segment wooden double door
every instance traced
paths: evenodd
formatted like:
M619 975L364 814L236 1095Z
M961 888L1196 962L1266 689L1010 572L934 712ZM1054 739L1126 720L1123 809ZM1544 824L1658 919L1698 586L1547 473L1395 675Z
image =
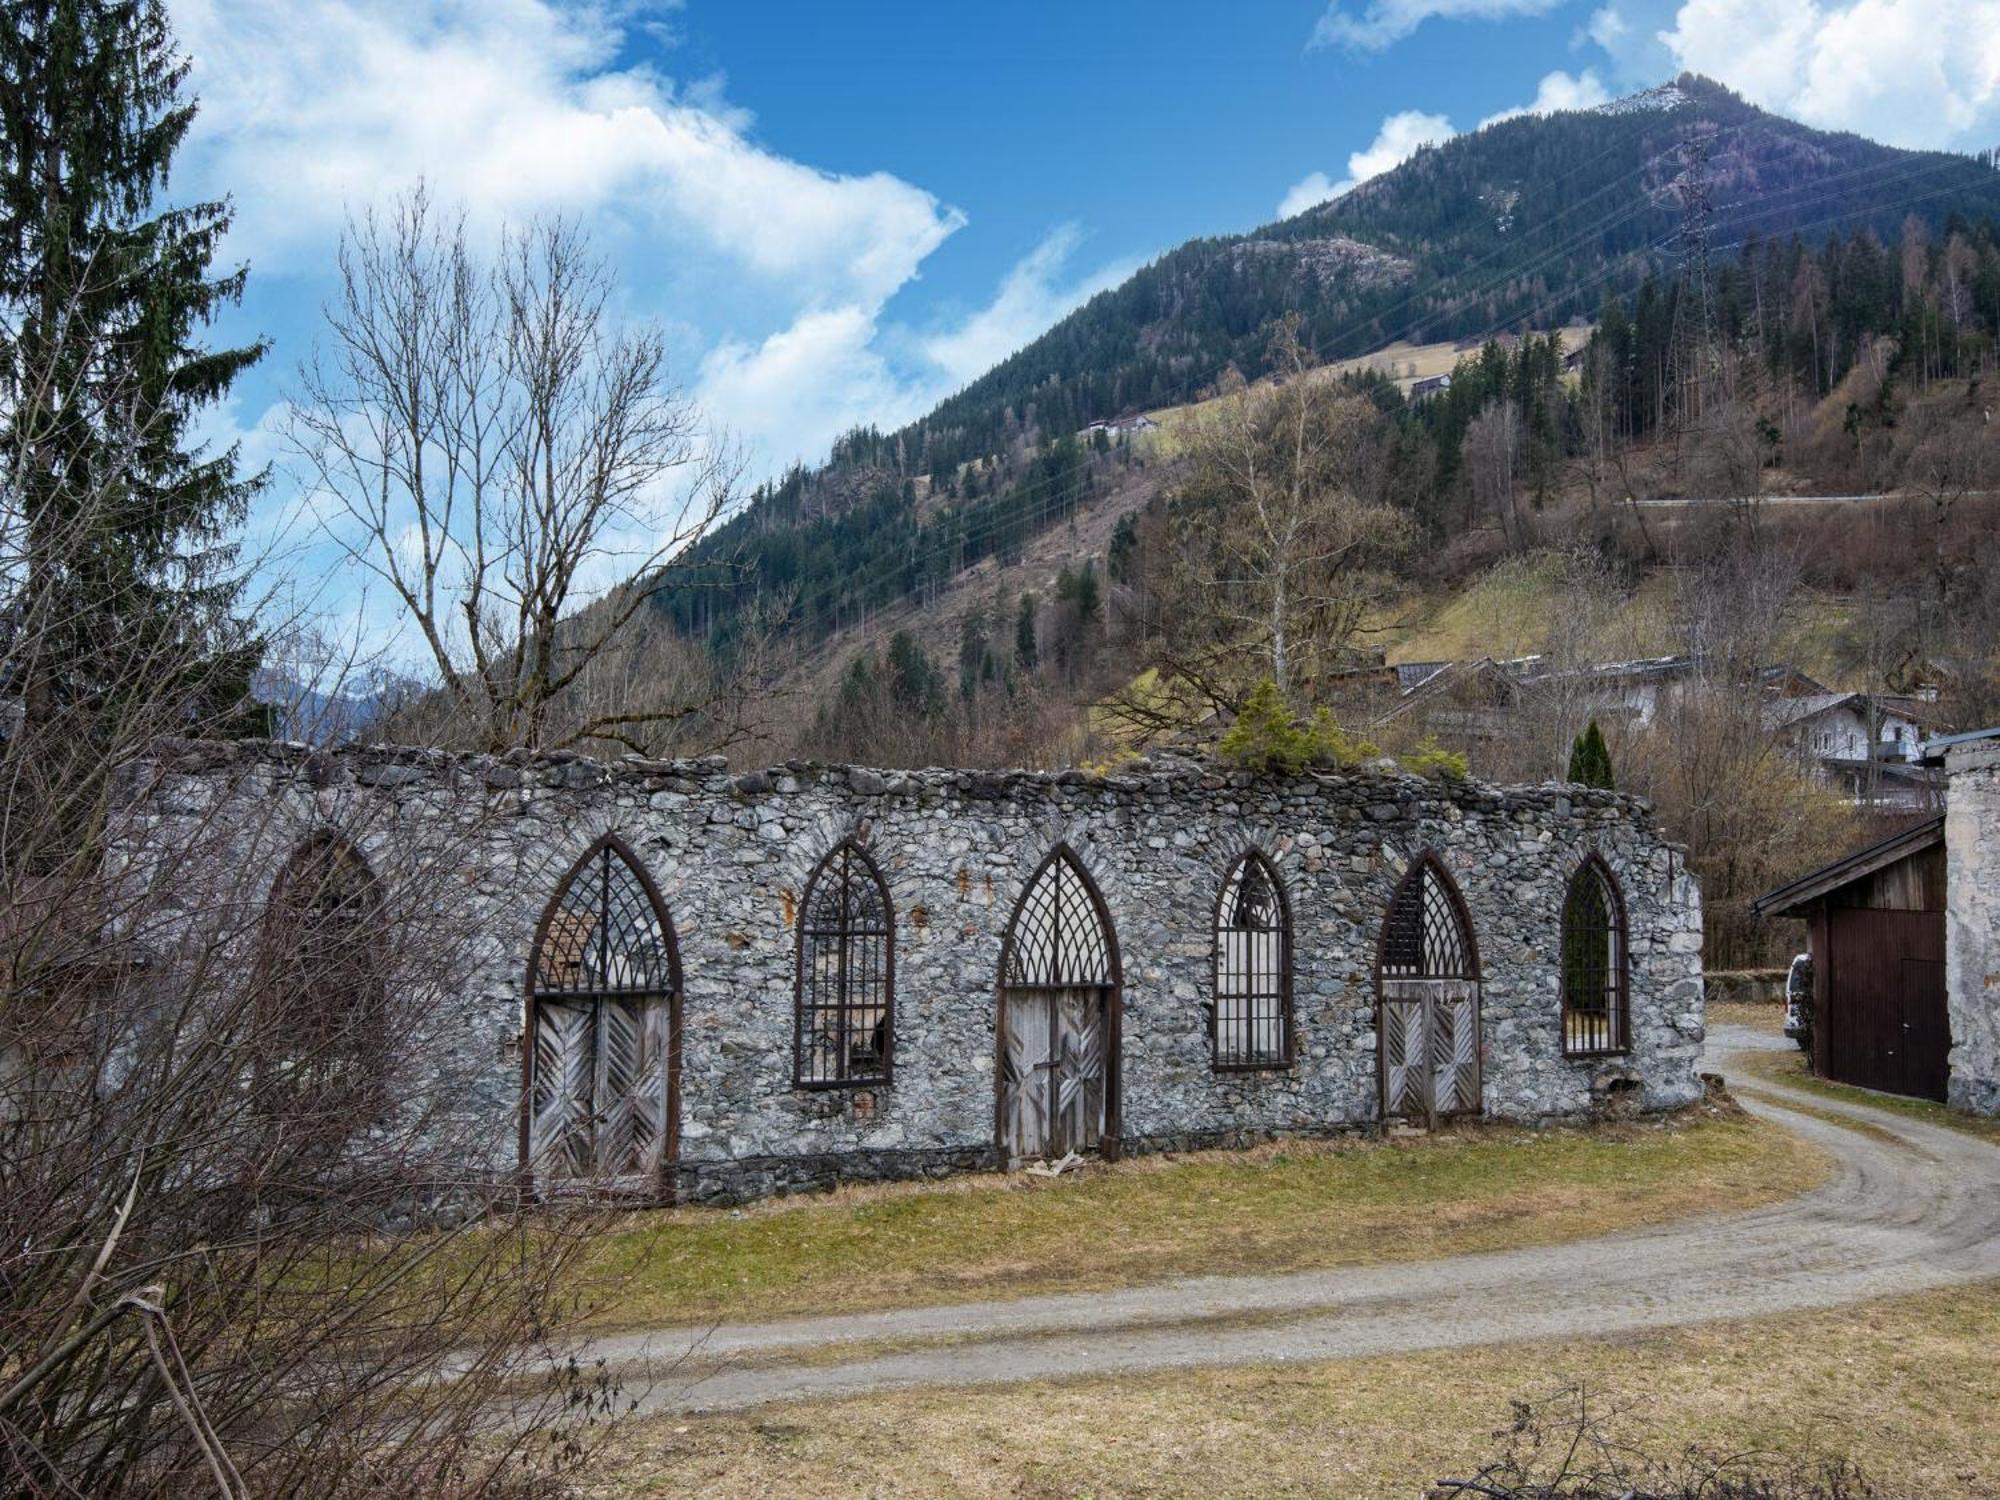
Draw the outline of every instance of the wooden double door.
M1111 1045L1111 991L1102 985L1059 988L1010 988L1003 992L1000 1107L1002 1144L1011 1163L1098 1150L1106 1134L1110 1096L1108 1074Z
M1824 1050L1815 1060L1821 1072L1832 1079L1886 1092L1943 1101L1947 1093L1950 1039L1945 976L1945 926L1943 913L1839 908L1827 912L1826 972L1819 980L1826 1016L1815 1025Z
M1456 1115L1479 1113L1481 1106L1479 981L1465 978L1384 978L1380 991L1380 1028L1382 1112L1384 1117L1431 1121Z
M649 1190L657 1180L670 1142L670 996L602 996L537 1000L531 1077L528 1158L537 1181L550 1186L571 1182Z

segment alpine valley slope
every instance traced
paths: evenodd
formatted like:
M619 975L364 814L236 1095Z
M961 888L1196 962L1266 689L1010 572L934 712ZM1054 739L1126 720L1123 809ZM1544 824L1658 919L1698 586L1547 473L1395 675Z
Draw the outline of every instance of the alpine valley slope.
M1711 255L1727 260L1747 241L1872 233L1893 244L1911 215L1932 227L2000 214L2000 174L1994 158L1898 150L1849 134L1823 132L1757 109L1708 79L1686 76L1594 110L1517 117L1444 142L1330 202L1250 232L1188 241L1095 298L917 421L892 434L863 428L840 442L827 464L768 484L696 549L657 604L679 631L726 648L751 605L777 603L817 658L889 609L920 611L972 569L1015 564L1038 537L1108 503L1129 510L1152 490L1093 462L1085 444L1063 441L1094 421L1196 400L1231 365L1253 380L1265 373L1271 321L1293 312L1320 360L1352 359L1396 343L1463 342L1595 317L1605 298L1675 268L1691 140L1706 140L1703 174L1712 208Z

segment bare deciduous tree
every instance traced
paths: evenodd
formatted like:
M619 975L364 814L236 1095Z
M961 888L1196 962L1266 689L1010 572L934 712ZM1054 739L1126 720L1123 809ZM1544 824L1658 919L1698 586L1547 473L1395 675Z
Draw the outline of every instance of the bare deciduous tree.
M202 790L160 791L175 758L207 759L256 780L263 750L186 741L221 727L197 692L213 637L191 630L153 633L142 651L89 663L87 687L8 714L0 738L0 1452L0 1490L27 1496L455 1495L534 1488L580 1453L608 1394L546 1362L578 1296L587 1213L508 1223L518 1191L492 1143L461 1124L454 1084L425 1061L451 1054L450 1009L466 935L480 920L452 878L478 820L391 848L368 821L321 805L303 826L275 815L232 819ZM0 525L0 576L9 628L0 634L0 683L62 636L49 580L29 558L105 545L121 503L112 464L65 491L63 531Z
M665 344L657 329L609 327L612 277L573 223L541 220L505 236L491 264L476 255L463 222L443 217L419 187L383 218L370 213L349 226L339 254L340 292L328 312L329 346L304 367L288 434L314 481L329 537L388 589L421 638L469 741L484 749L553 748L599 738L646 750L651 735L717 707L722 689L698 679L689 699L633 706L566 699L676 572L676 560L711 530L730 500L738 463L668 380Z
M1381 467L1382 423L1373 406L1315 370L1292 319L1277 328L1272 347L1275 378L1270 384L1247 388L1236 376L1189 436L1188 475L1172 510L1172 537L1161 549L1151 587L1166 597L1158 612L1165 629L1153 645L1155 676L1145 691L1122 695L1120 713L1136 726L1167 715L1231 706L1258 678L1269 675L1285 695L1298 694L1328 673L1351 663L1370 613L1390 592L1389 568L1409 547L1413 530L1406 515L1368 496L1361 481Z

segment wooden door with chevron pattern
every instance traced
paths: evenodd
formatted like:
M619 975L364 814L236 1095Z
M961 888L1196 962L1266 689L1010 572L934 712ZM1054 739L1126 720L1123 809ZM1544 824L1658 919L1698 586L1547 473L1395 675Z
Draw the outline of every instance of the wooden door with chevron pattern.
M1434 1124L1439 1118L1479 1113L1482 1107L1480 986L1476 950L1462 901L1442 866L1428 855L1412 865L1392 901L1384 926L1378 981L1378 1026L1380 1109L1383 1119L1412 1119Z
M1015 991L1006 996L1006 1031L1002 1062L1002 1108L1007 1155L1012 1162L1060 1158L1072 1151L1082 1153L1099 1149L1106 1125L1107 994L1097 987Z
M1072 852L1058 846L1031 877L1018 904L1003 947L999 1015L999 1140L1010 1164L1116 1147L1116 1102L1118 974L1115 945L1101 900Z
M531 982L532 1037L527 1070L526 1165L538 1188L593 1187L652 1195L662 1192L675 1145L674 1026L679 990L678 962L670 924L650 884L622 846L606 841L588 853L561 886L538 935Z

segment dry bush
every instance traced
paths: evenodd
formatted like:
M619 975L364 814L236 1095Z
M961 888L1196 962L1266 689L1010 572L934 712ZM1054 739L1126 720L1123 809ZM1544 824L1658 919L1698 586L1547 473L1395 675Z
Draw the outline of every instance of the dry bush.
M319 796L299 821L236 815L277 798L154 797L149 768L164 737L238 732L251 716L212 666L243 637L207 601L234 598L226 548L89 598L92 630L146 641L147 650L88 661L57 657L77 603L63 582L113 549L121 470L109 463L95 482L69 477L60 508L0 526L0 682L40 684L0 725L0 1489L25 1496L422 1495L536 1493L584 1456L613 1396L563 1364L561 1339L583 1287L572 1277L589 1214L513 1220L512 1150L463 1107L464 1066L494 1041L468 1034L453 1007L465 947L484 927L458 856L479 830L386 811L380 824Z
M423 840L332 814L307 836L275 817L248 827L199 808L133 810L146 763L130 760L103 793L105 839L64 858L22 846L0 879L8 917L0 1036L0 1474L16 1493L73 1495L526 1493L585 1454L589 1424L608 1413L609 1396L564 1373L560 1342L584 1288L574 1275L594 1218L584 1210L513 1222L512 1150L461 1103L468 1039L455 997L463 948L481 929L458 869L466 832ZM5 791L15 822L47 793L17 753Z
M1842 1457L1751 1452L1720 1452L1696 1443L1668 1456L1656 1456L1619 1434L1627 1415L1584 1387L1571 1385L1535 1402L1514 1400L1511 1424L1494 1434L1502 1454L1465 1478L1439 1478L1428 1491L1429 1500L1721 1500L1860 1500L1875 1493L1858 1467Z

